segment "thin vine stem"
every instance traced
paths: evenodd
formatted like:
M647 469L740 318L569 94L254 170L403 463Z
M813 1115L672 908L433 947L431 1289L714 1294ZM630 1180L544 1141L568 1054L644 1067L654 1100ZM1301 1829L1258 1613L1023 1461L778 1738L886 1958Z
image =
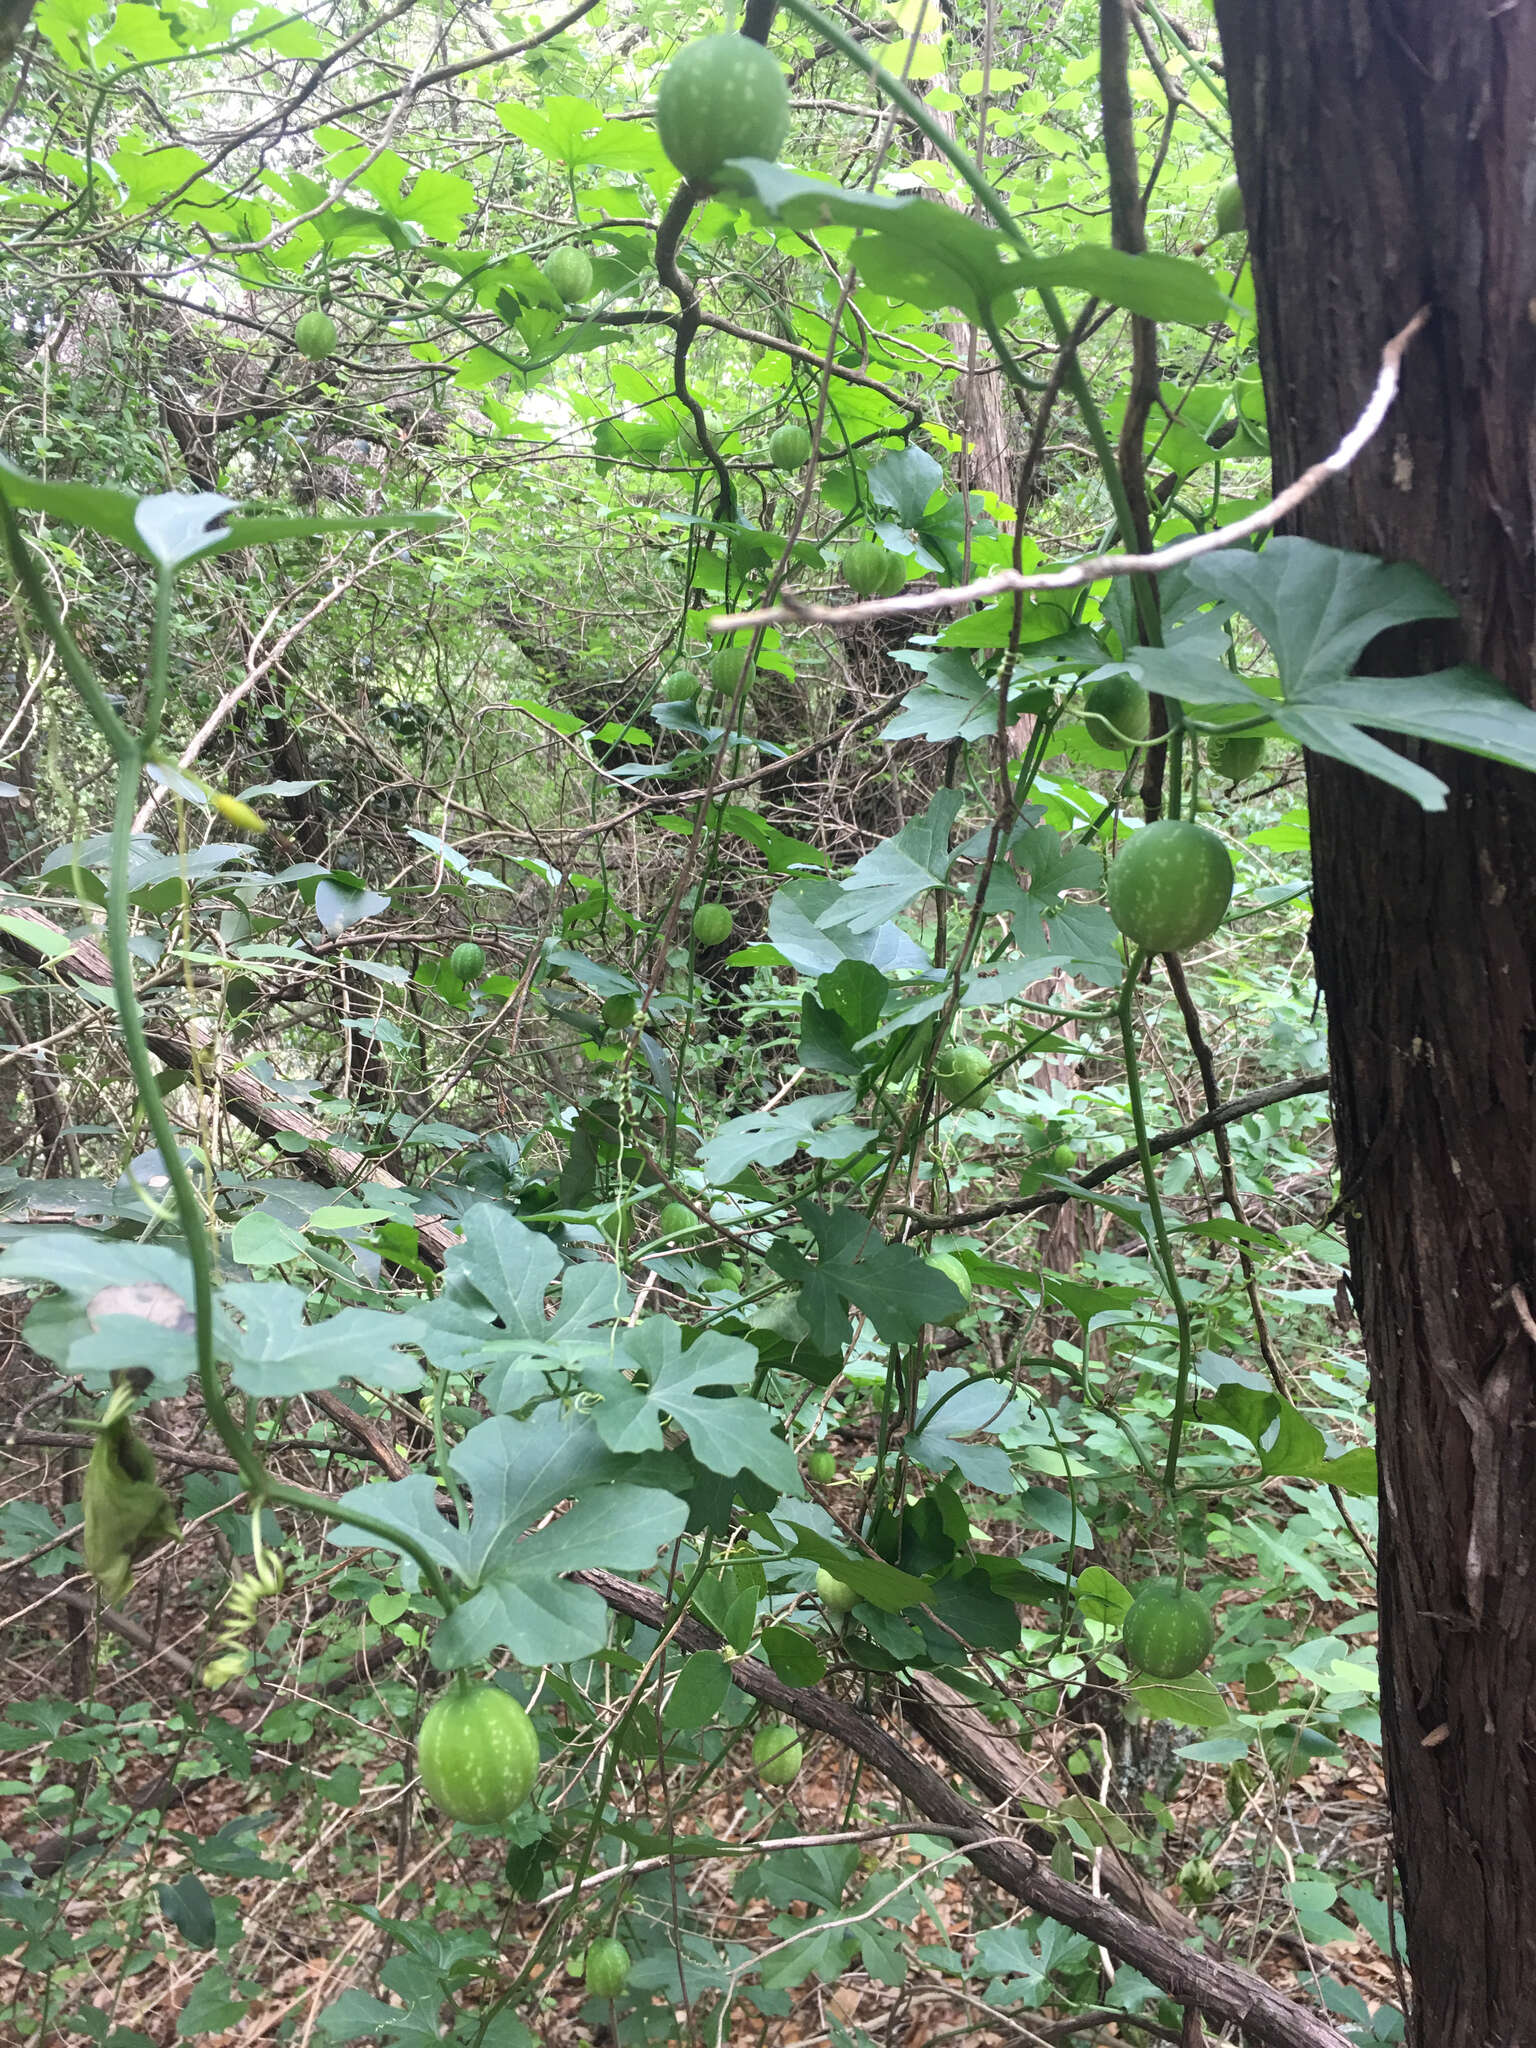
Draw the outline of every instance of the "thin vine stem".
M1178 1367L1168 1449L1163 1478L1164 1491L1171 1498L1174 1493L1193 1353L1191 1316L1179 1282L1147 1128L1134 1023L1135 990L1147 953L1138 948L1129 963L1117 1009L1133 1128L1162 1276L1173 1308L1178 1332Z
M205 1220L202 1197L181 1153L179 1138L154 1079L154 1068L138 998L131 951L132 825L151 744L120 719L61 617L9 503L0 496L0 520L15 576L117 763L117 776L106 908L106 946L116 1010L134 1086L172 1192L192 1275L198 1386L214 1429L237 1467L252 1501L312 1512L354 1528L411 1557L446 1615L457 1602L437 1561L404 1530L321 1495L275 1482L235 1417L219 1375L214 1343L214 1255ZM174 575L165 567L158 572L146 704L147 720L157 723L166 693Z
M1007 239L1027 258L1033 254L1029 241L1008 208L971 157L934 119L931 111L909 87L873 59L852 35L806 0L783 0L784 7L826 40L871 81L879 92L898 106L958 174ZM1089 437L1127 549L1135 546L1135 527L1123 483L1102 415L1073 349L1064 379ZM1054 289L1046 284L1034 284L1059 346L1067 349L1072 329ZM1017 368L987 308L981 320L1005 367ZM1143 612L1142 598L1138 596L1138 612ZM1154 634L1148 644L1160 644Z

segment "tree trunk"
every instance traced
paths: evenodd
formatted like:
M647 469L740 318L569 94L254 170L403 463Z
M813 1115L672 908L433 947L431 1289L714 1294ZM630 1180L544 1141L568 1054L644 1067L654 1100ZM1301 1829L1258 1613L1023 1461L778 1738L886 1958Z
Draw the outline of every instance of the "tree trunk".
M1484 2048L1536 2041L1536 1584L1531 1530L1536 1514L1536 1105L1536 779L1495 765L1425 750L1451 787L1447 811L1433 815L1337 763L1309 762L1316 888L1315 959L1329 1007L1334 1109L1352 1263L1378 1409L1382 1479L1381 1612L1386 1748L1415 2004L1409 2039L1426 2048ZM1304 506L1295 527L1319 541L1423 564L1462 606L1462 631L1400 633L1368 654L1367 672L1423 672L1458 654L1482 664L1530 704L1535 600L1531 407L1536 385L1536 17L1529 6L1450 0L1217 0L1253 257L1277 484L1337 444L1372 386L1382 345L1426 301L1434 320L1408 353L1400 402L1351 472Z

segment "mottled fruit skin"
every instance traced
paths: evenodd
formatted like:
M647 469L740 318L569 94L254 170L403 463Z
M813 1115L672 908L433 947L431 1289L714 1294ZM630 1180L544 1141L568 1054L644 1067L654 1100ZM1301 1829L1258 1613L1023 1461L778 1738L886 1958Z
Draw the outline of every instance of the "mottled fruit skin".
M657 1223L657 1237L665 1239L675 1239L697 1233L701 1227L693 1212L680 1202L668 1202L661 1211Z
M1132 745L1145 741L1150 734L1151 722L1150 700L1146 691L1132 676L1120 675L1102 679L1088 690L1084 700L1084 724L1090 736L1100 747L1124 754Z
M625 1987L630 1972L630 1956L624 1945L616 1939L609 1937L592 1941L586 1953L583 1972L586 1985L594 1995L610 1999L618 1997Z
M700 946L718 946L730 941L734 925L733 915L727 906L719 903L700 904L693 917L692 928L694 939Z
M710 681L714 690L727 700L734 696L740 683L744 696L751 686L754 670L748 663L746 649L734 647L721 647L713 654L710 661Z
M593 268L589 257L579 248L563 247L554 251L543 266L543 274L566 305L580 304L590 297L593 283Z
M1228 737L1214 737L1207 742L1207 762L1212 775L1235 784L1243 781L1254 775L1263 763L1266 743L1258 736L1238 734Z
M696 671L686 668L679 668L667 676L662 686L661 695L665 702L684 702L696 699L700 690L702 680Z
M803 1758L803 1747L790 1724L769 1723L759 1728L754 1739L752 1757L754 1770L763 1783L773 1788L783 1788L793 1783L798 1775Z
M1107 904L1114 924L1133 945L1158 954L1179 952L1210 937L1218 928L1229 904L1234 878L1231 859L1220 839L1206 827L1187 820L1163 820L1136 833L1110 867Z
M483 950L476 942L464 941L455 947L450 957L450 968L456 979L467 986L479 981L485 969L485 955Z
M705 38L684 48L666 69L657 92L655 123L665 154L677 170L694 185L708 187L728 158L752 157L775 161L790 128L789 86L778 63L761 44L732 32Z
M768 446L769 458L777 469L788 471L799 470L809 460L812 452L812 438L807 429L797 422L789 422L778 427L770 438Z
M1239 180L1235 173L1224 180L1218 192L1216 207L1216 233L1218 238L1246 230L1245 204Z
M1175 1679L1189 1676L1208 1659L1216 1637L1210 1612L1198 1595L1169 1581L1154 1581L1139 1589L1122 1623L1122 1640L1127 1662L1137 1671L1156 1678Z
M632 994L617 994L606 999L602 1005L601 1016L603 1024L608 1029L623 1029L633 1024L639 1013L639 999Z
M990 1099L991 1090L987 1083L992 1064L986 1053L977 1047L951 1046L942 1051L934 1065L934 1080L939 1091L953 1106L979 1109Z
M867 598L884 594L893 559L900 570L899 558L895 558L880 542L870 540L857 543L843 554L842 567L845 580L857 596Z
M818 1450L811 1453L807 1461L807 1468L809 1476L815 1483L825 1485L834 1481L837 1474L837 1463L835 1455L830 1450Z
M308 360L317 361L327 358L334 352L338 336L336 325L329 315L315 309L304 314L296 324L293 337L296 350Z
M907 566L904 557L892 551L887 551L885 569L877 595L893 596L905 586L907 579Z
M829 1613L840 1616L848 1614L858 1601L859 1596L851 1586L824 1568L818 1568L816 1576L816 1594L823 1607Z
M539 1769L538 1739L524 1710L510 1695L492 1684L454 1685L428 1712L418 1737L417 1762L423 1787L433 1804L449 1818L474 1825L503 1821L526 1801Z

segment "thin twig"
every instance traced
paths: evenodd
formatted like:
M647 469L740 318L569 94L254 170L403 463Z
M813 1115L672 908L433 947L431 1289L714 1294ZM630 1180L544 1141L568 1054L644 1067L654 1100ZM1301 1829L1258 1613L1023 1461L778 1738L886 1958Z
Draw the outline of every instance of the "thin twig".
M1002 1217L1025 1214L1071 1201L1139 1163L1139 1153L1130 1147L1078 1176L1065 1188L1040 1190L1029 1195L1007 1199L975 1209L932 1214L898 1206L889 1207L885 1214L911 1218L917 1231L926 1232L965 1228ZM1149 1139L1149 1148L1154 1155L1168 1153L1228 1123L1278 1103L1308 1094L1325 1092L1330 1084L1327 1073L1314 1073L1238 1097L1190 1123Z
M1007 569L967 584L915 595L875 599L838 607L809 605L784 596L777 605L745 613L715 615L709 622L710 632L720 634L782 624L841 624L851 621L945 611L1008 593L1073 589L1110 577L1159 573L1230 546L1250 535L1270 530L1333 477L1343 473L1379 429L1397 393L1402 359L1408 344L1427 323L1431 310L1424 305L1383 350L1379 376L1370 400L1356 424L1331 454L1319 461L1257 511L1228 525L1149 553L1098 556L1057 571L1026 575Z

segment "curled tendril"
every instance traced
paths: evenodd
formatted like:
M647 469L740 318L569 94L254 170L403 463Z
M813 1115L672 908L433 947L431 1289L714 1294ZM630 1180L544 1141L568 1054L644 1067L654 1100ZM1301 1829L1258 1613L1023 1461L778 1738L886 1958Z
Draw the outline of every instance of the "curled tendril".
M263 1601L278 1598L286 1585L286 1570L280 1559L262 1545L257 1516L252 1517L253 1554L251 1570L234 1579L227 1590L217 1637L218 1652L202 1670L202 1683L212 1691L247 1675L254 1660L247 1641Z

